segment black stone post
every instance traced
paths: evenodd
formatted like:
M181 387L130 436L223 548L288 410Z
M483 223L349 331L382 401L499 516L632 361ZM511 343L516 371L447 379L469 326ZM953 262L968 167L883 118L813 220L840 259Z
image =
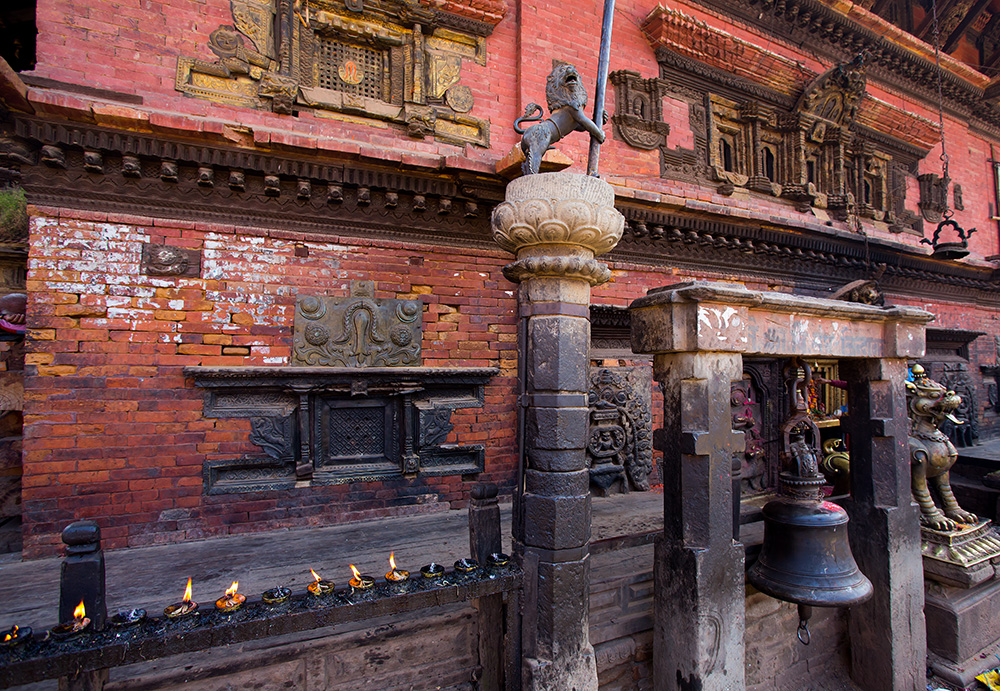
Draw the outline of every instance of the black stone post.
M105 564L100 542L100 528L94 521L77 521L66 527L62 533L62 539L66 546L66 557L61 566L59 613L59 623L73 621L73 612L82 600L94 631L104 628L107 616L106 605Z
M849 628L853 679L866 691L887 690L900 691L923 690L926 686L926 636L924 616L923 568L920 547L919 511L911 496L905 383L908 365L905 359L841 360L840 375L848 384L848 412L845 428L850 440L851 470L851 499L844 504L850 515L849 534L852 551L862 572L874 583L874 597L850 610Z
M665 445L662 472L664 487L664 532L656 541L654 563L654 690L659 691L725 691L743 688L745 611L743 546L734 539L733 454L743 449L743 433L732 429L731 384L742 375L742 357L738 354L713 352L654 354L654 377L663 385L665 439L672 440Z
M100 542L100 528L94 521L76 521L63 530L62 539L66 546L66 557L61 566L59 613L58 622L63 623L74 620L74 610L82 600L93 631L104 629L107 616L106 603L105 564ZM59 691L101 691L108 678L108 669L80 672L70 677L59 678Z
M503 687L505 659L504 652L504 594L496 594L476 600L478 615L480 679L479 677L479 691L500 691ZM497 499L498 487L492 483L478 483L472 487L469 511L470 545L471 555L481 564L486 564L490 554L502 552L500 513Z
M525 410L524 446L525 450L524 492L519 508L523 513L524 616L522 620L523 684L528 691L597 691L596 659L589 638L589 548L591 513L588 465L585 451L589 432L588 382L590 335L589 309L591 288L610 279L610 270L593 257L614 247L621 236L625 219L614 209L614 191L606 182L589 176L561 172L530 175L514 180L507 188L506 200L493 211L494 240L517 256L517 261L505 267L505 277L519 284L519 309L525 336L524 349L519 355L527 366L522 404Z

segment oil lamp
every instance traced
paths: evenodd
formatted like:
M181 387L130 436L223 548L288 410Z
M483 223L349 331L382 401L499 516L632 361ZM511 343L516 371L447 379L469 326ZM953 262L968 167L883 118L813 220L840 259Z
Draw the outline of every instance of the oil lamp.
M478 562L474 559L468 558L464 558L455 562L454 567L455 571L463 574L467 574L472 572L479 568Z
M499 552L490 553L487 559L487 564L489 567L496 568L504 566L509 562L510 558L507 554Z
M31 637L32 631L30 627L21 628L14 624L4 635L1 642L5 646L12 647L24 643Z
M350 566L354 576L350 579L349 584L353 590L367 590L374 586L374 579L370 577L362 575L352 563Z
M310 569L310 571L314 579L314 581L307 586L308 591L314 595L319 596L325 595L333 591L335 586L334 582L322 579L314 570Z
M217 609L224 613L232 613L241 607L246 600L245 596L237 592L239 583L235 580L226 592L223 597L216 601L215 605Z
M86 617L86 612L83 600L81 600L80 604L75 608L73 614L74 618L72 621L59 624L51 629L51 634L58 639L65 639L80 633L88 627L91 620Z
M437 579L442 577L444 573L444 567L441 565L433 562L421 568L421 573L424 578L429 579Z
M399 569L396 566L394 558L394 552L391 552L389 561L391 569L385 576L386 581L397 584L401 584L408 580L409 576L409 572L405 570Z
M262 599L266 604L275 605L283 603L287 601L291 595L291 591L289 588L281 587L276 587L262 592Z
M139 609L122 610L111 616L109 620L112 626L119 627L124 627L138 624L146 619L147 613L145 609L137 608Z
M197 611L198 604L192 600L192 579L189 577L181 602L170 605L164 609L164 615L169 618L177 618L189 615Z

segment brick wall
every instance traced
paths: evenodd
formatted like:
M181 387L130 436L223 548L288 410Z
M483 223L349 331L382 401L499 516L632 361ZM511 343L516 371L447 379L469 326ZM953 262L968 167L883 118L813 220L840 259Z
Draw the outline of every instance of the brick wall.
M417 298L424 302L423 365L500 368L487 387L484 408L455 411L450 441L486 445L486 473L477 479L511 485L516 445L512 424L516 373L515 288L500 273L505 260L500 252L329 237L319 240L285 232L270 235L262 230L36 208L32 212L28 289L30 296L26 364L27 379L23 493L27 557L54 551L60 530L72 519L97 518L108 547L136 546L260 530L350 520L408 511L426 511L464 505L469 484L460 477L388 481L237 495L203 496L203 461L260 451L248 442L249 420L203 418L201 391L182 375L183 366L288 365L295 295L348 296L351 279L375 281L377 298ZM202 272L199 278L143 276L138 270L143 242L168 243L202 252ZM308 248L308 257L296 256L296 246Z

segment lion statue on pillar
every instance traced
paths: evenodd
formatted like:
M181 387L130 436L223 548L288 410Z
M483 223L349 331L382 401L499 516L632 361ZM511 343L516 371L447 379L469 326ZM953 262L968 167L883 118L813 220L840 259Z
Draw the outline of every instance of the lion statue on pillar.
M606 135L599 126L585 114L583 110L587 103L587 95L578 72L573 65L559 62L548 76L546 86L546 98L551 117L542 121L543 108L535 103L528 103L524 115L515 121L514 128L517 133L523 135L521 146L526 158L522 165L522 171L525 175L539 173L543 155L548 148L571 132L586 131L603 144ZM538 122L526 130L522 127L525 122Z
M946 418L956 424L964 424L951 413L961 405L961 397L927 376L922 365L913 365L913 381L906 384L910 424L909 447L912 466L912 493L921 510L921 524L933 530L950 531L956 530L959 524L976 525L979 519L976 515L962 509L959 505L950 486L949 472L957 459L957 451L951 441L938 427ZM933 482L942 507L936 505L929 486Z

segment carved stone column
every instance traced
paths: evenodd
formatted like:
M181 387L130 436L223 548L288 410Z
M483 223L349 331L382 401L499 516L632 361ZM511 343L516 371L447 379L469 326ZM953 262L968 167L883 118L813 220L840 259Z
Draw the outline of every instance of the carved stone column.
M591 512L586 454L589 411L587 398L590 333L589 308L591 287L609 280L611 271L593 257L613 249L622 235L624 219L614 208L614 193L610 185L596 177L560 172L524 176L509 183L505 201L495 209L492 221L495 241L518 258L503 271L509 280L519 283L519 307L524 337L521 354L524 374L525 442L524 494L520 504L525 578L522 636L524 689L539 691L557 689L597 691L596 661L589 639L589 547Z
M848 382L848 416L845 430L850 439L851 467L851 498L845 504L851 518L850 545L860 568L875 586L873 598L850 609L849 626L854 680L865 690L887 689L907 691L925 688L926 639L924 619L924 593L918 507L912 502L905 389L908 362L903 358L841 360L840 376Z

